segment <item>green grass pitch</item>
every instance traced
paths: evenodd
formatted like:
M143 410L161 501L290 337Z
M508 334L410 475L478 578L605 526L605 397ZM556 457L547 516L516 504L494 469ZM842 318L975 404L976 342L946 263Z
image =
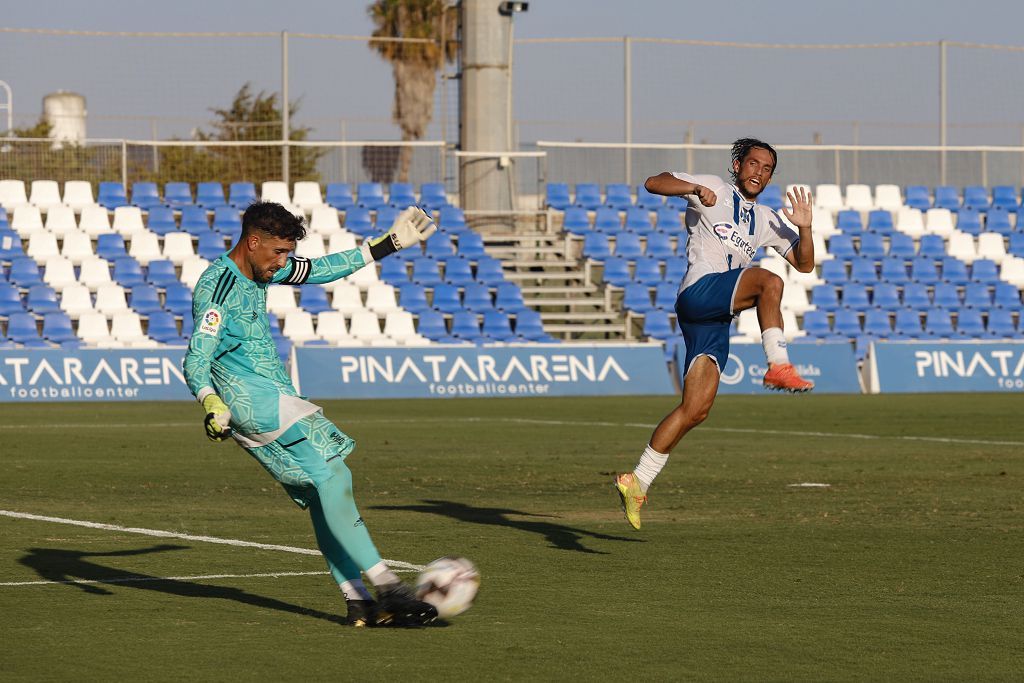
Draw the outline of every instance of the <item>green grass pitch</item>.
M640 533L625 524L610 484L613 471L632 468L656 421L674 404L671 397L324 402L326 414L360 443L349 459L361 511L384 557L420 564L445 554L463 554L477 563L484 581L474 609L445 625L417 630L354 630L337 623L344 604L317 556L0 516L0 677L4 680L410 680L1009 681L1024 678L1024 395L832 396L720 397L708 421L684 440L652 489ZM242 449L206 441L196 404L4 405L0 432L0 510L314 549L309 520Z

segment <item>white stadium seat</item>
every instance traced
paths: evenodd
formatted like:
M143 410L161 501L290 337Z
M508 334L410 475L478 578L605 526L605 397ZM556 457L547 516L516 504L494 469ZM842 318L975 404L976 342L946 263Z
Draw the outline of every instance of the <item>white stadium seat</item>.
M1012 256L1007 256L1003 261L1000 270L1000 279L1004 281L1012 284L1019 288L1024 287L1024 258Z
M968 264L973 263L978 257L977 250L974 238L970 235L960 231L953 231L949 236L946 251L948 255L963 261Z
M326 311L317 315L317 321L316 330L319 337L333 344L341 346L353 343L353 339L349 334L346 326L344 314L339 311Z
M287 313L284 318L283 335L290 339L296 344L301 344L308 341L315 340L319 338L314 328L312 316L309 312L302 310L294 310Z
M146 232L140 207L131 206L122 206L115 209L112 227L114 231L120 233L127 239L137 233Z
M87 287L94 292L103 284L112 282L109 262L98 257L90 257L83 260L79 274L79 282Z
M920 210L908 207L901 207L896 214L895 229L900 232L912 237L919 237L925 233L923 214Z
M20 206L28 204L24 182L21 180L0 180L0 204L8 213Z
M814 308L809 302L807 291L801 286L793 284L784 287L781 303L783 309L793 312L797 315L801 315L805 312Z
M331 234L328 247L328 253L338 253L357 248L356 237L353 233L345 231L339 231Z
M137 260L142 266L146 266L151 261L163 258L161 251L158 238L155 234L146 230L142 230L131 235L131 243L128 252L128 254Z
M60 206L62 203L60 196L59 187L56 181L52 180L34 180L31 184L29 202L44 211L48 211L50 207L56 206Z
M187 259L196 256L192 241L192 236L184 232L170 232L164 236L164 241L162 251L163 258L170 260L177 266L181 266Z
M286 207L290 207L291 203L291 199L289 195L287 184L282 181L264 181L261 186L260 199L265 202L273 202L281 204Z
M378 273L375 265L371 264L362 268L345 278L348 282L356 284L361 290L365 291L374 283L380 282Z
M312 211L309 225L311 231L323 235L332 235L341 229L338 212L335 208L325 205L320 205L312 208Z
M322 257L327 253L324 244L323 237L319 234L310 232L306 237L298 242L295 251L295 255L309 259Z
M350 315L354 313L365 309L358 285L342 281L340 285L335 288L332 294L332 308L344 314Z
M85 342L90 345L102 348L109 348L123 346L114 340L110 333L106 315L99 312L83 312L79 319L77 331L78 336Z
M70 233L79 231L74 212L70 207L60 205L49 207L45 221L45 229L59 237L63 237Z
M127 311L128 307L124 289L121 285L111 282L100 285L97 289L95 305L95 310L108 316L121 311Z
M782 310L783 319L784 335L787 341L792 341L797 338L806 336L806 332L799 327L797 320L796 313L792 310ZM760 334L757 339L760 341Z
M412 314L403 310L397 310L388 313L385 319L384 334L397 343L406 346L426 346L431 342L416 332Z
M112 232L109 215L108 211L104 207L97 205L91 205L83 208L79 220L79 229L92 237Z
M943 236L947 236L953 232L954 226L952 214L948 209L932 208L927 211L925 215L925 231L930 234L935 234Z
M61 254L72 261L73 265L80 266L85 259L94 256L91 239L86 233L75 231L64 235L61 247Z
M993 261L998 265L1003 263L1007 256L1003 235L997 233L983 232L978 236L978 259L989 259Z
M294 183L293 187L294 195L291 202L305 212L311 212L314 208L323 206L324 202L319 183L311 181L301 181Z
M188 286L189 288L194 290L197 283L202 274L210 265L209 261L199 256L195 256L185 260L181 265L180 281Z
M813 206L824 209L833 213L843 208L844 204L840 187L835 184L820 184L815 188L813 200Z
M24 204L15 208L9 222L11 228L15 230L20 236L26 237L33 232L39 231L44 229L41 213L39 208L28 204Z
M903 200L899 186L892 184L882 184L875 187L875 207L895 213L903 207Z
M294 287L287 285L273 285L267 288L267 296L266 300L267 310L279 316L284 315L298 309L296 302L295 291Z
M756 308L750 308L741 312L738 318L737 325L737 331L739 336L753 343L759 343L761 340L761 331L757 317Z
M400 310L397 302L395 289L392 285L381 282L376 282L368 286L365 308L372 311L380 316L393 311Z
M128 346L139 348L157 346L157 343L152 340L143 332L140 316L133 311L121 311L113 314L111 321L111 335L118 341Z
M352 337L361 342L368 345L376 342L389 341L382 333L380 328L378 316L374 313L367 310L362 310L353 313L350 322L350 333Z
M77 280L72 262L63 256L55 255L47 259L45 270L43 277L44 282L58 292L62 292L67 286L77 284Z
M870 186L862 184L853 184L847 186L844 204L844 208L862 212L866 212L876 208L872 195Z
M60 301L60 308L73 319L77 319L85 313L89 313L94 311L91 295L87 286L80 284L69 284L62 290Z
M87 181L73 180L65 182L63 198L63 204L67 206L77 213L79 213L87 206L95 205L91 184Z
M26 254L36 260L37 264L41 264L46 261L49 257L59 255L59 250L56 235L43 230L30 233L26 250Z

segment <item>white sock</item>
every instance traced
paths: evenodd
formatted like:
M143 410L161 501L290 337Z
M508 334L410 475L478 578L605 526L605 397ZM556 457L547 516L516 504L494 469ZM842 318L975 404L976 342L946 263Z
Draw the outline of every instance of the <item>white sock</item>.
M346 601L368 600L372 600L372 597L361 579L342 582L339 587L344 596Z
M382 560L365 571L366 576L370 579L374 586L379 586L401 582L395 573L388 568L385 562Z
M640 484L640 488L645 494L655 478L668 461L669 454L663 454L658 452L648 445L645 449L633 473Z
M762 344L769 364L789 364L789 360L786 340L782 329L777 327L765 329L762 333Z

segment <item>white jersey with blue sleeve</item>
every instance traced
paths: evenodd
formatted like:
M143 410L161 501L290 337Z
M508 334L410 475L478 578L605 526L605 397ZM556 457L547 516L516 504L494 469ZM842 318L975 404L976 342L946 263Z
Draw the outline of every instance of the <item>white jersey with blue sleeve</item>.
M784 257L799 241L799 234L786 224L777 212L767 207L745 199L736 187L715 175L692 175L680 172L672 172L673 177L707 187L714 192L717 198L715 205L710 207L703 206L696 195L685 196L688 202L685 221L689 237L687 248L688 269L680 287L681 292L709 273L719 273L747 267L760 247L772 247Z

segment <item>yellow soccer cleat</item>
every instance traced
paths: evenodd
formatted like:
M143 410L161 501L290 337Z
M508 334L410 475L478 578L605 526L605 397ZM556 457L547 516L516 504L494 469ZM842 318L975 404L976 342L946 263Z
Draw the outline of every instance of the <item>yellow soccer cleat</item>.
M642 492L638 481L633 473L625 473L616 476L614 480L614 486L620 498L620 503L626 518L630 525L637 530L641 529L640 509L647 501L647 496Z

